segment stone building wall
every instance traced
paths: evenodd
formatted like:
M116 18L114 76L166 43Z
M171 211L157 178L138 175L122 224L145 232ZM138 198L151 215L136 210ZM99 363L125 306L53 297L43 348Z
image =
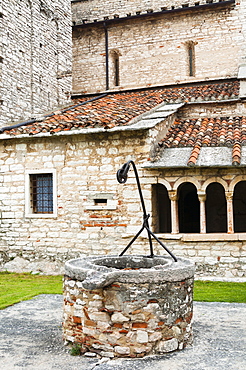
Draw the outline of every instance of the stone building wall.
M232 77L237 77L239 66L245 62L245 33L244 24L246 12L244 3L237 2L236 5L220 9L215 8L192 11L186 11L134 19L106 23L108 36L109 89L114 89L144 87L154 85L162 85ZM89 25L74 26L73 33L73 90L74 94L97 92L107 90L106 75L106 67L105 30L102 22ZM118 59L119 82L115 84L115 55ZM92 1L75 3L76 6L92 4ZM103 10L105 15L107 10ZM192 72L190 69L192 63Z
M0 27L1 31L0 46L0 67L1 71L0 84L0 127L15 121L27 119L36 115L68 103L71 91L71 65L72 61L71 54L71 9L69 0L58 1L46 0L11 0L1 2L0 9Z
M148 159L151 142L157 134L145 131L140 131L133 134L128 132L36 138L1 140L0 208L1 212L0 233L0 253L2 266L7 262L4 268L37 271L53 273L61 272L65 260L76 257L81 254L90 255L117 254L121 252L139 230L142 224L142 212L134 174L131 169L126 185L117 184L116 171L129 159L133 159L137 166L147 210L152 216L152 185L158 183L169 184L169 189L178 181L190 179L196 183L203 184L204 180L216 176L226 182L233 180L237 176L246 179L246 170L242 168L226 169L219 170L211 168L206 171L198 169L182 170L150 170L140 168ZM198 264L198 273L227 276L245 276L246 248L246 233L237 234L174 234L158 235L177 257L181 256L191 258ZM37 171L56 171L57 185L57 215L48 218L25 215L25 190L28 191L25 174ZM143 233L129 250L129 254L150 254L146 235ZM155 244L154 254L166 254L162 247ZM97 203L97 199L106 199L106 204ZM155 221L151 215L151 224L155 227Z
M143 14L149 12L159 12L163 10L168 10L182 8L182 4L191 7L197 4L203 5L207 4L207 0L186 0L188 1L180 0L112 0L108 0L104 1L100 0L71 0L72 6L72 16L73 22L78 23L82 23L83 20L89 22L104 20L104 17L113 18L115 16L120 17L124 17L132 15ZM213 2L217 2L220 0L216 0Z
M223 117L229 117L235 115L242 116L246 116L246 103L243 101L234 101L228 102L209 102L203 105L195 103L189 103L184 106L180 109L177 116L183 119L187 118L199 118L208 117L212 118Z
M39 259L55 261L55 264L82 253L89 254L96 254L111 253L124 247L125 241L120 238L131 225L141 221L141 214L140 205L127 202L123 204L122 200L123 194L137 197L135 186L129 188L119 187L116 178L116 172L129 157L137 158L137 162L144 160L148 149L145 145L145 135L113 134L115 135L92 135L34 139L1 141L1 177L0 196L1 224L0 247L2 260L6 261L17 256L30 259L33 263ZM34 217L29 218L25 216L25 171L43 171L56 169L57 185L57 217L51 218ZM94 199L106 197L108 201L108 207L95 206ZM116 239L121 240L120 244L116 243ZM127 221L130 215L131 221Z

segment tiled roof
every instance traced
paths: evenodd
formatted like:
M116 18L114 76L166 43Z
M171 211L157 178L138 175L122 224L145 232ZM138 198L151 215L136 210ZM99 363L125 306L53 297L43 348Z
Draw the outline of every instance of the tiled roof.
M168 131L165 137L159 142L159 146L165 148L183 148L185 147L190 148L190 154L188 158L187 165L196 165L201 152L201 149L205 147L227 147L232 149L231 154L231 164L236 165L241 165L241 157L242 145L246 145L246 117L221 117L219 118L205 118L181 120L177 119L175 121Z
M169 103L194 102L211 101L220 101L238 98L239 92L239 84L238 80L232 80L226 82L201 84L199 85L191 85L148 89L128 92L119 92L97 97L92 102L90 97L79 98L75 100L73 105L63 110L51 114L28 124L21 125L14 128L9 127L0 131L13 136L20 135L35 135L43 133L48 133L53 134L67 131L84 129L89 128L95 128L110 129L116 127L131 125L133 119L149 111L164 102Z

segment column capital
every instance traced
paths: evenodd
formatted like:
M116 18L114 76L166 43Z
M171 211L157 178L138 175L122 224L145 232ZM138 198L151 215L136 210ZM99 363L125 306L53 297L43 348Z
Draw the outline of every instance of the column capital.
M200 202L205 202L206 200L206 193L199 193L198 191L198 198Z
M231 201L233 198L233 192L231 191L225 191L225 194L226 200Z
M178 199L178 194L177 190L169 190L168 193L168 195L171 201L177 201Z

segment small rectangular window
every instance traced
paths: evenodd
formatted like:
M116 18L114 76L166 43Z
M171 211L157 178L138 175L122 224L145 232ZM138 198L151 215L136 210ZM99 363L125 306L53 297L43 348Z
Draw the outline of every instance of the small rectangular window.
M107 199L94 199L94 201L95 205L104 206L108 205L107 204Z
M84 203L86 211L87 210L98 210L96 211L103 210L116 210L118 201L117 202L116 196L114 193L110 193L102 192L100 193L94 193L88 194L87 199L87 203Z
M53 175L49 173L45 174L30 174L30 206L32 213L39 214L48 214L53 213Z

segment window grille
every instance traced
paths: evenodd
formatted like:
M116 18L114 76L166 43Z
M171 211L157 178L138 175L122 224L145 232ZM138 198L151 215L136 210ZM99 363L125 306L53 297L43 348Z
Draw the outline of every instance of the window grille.
M30 174L30 190L31 208L33 213L53 213L53 174Z

